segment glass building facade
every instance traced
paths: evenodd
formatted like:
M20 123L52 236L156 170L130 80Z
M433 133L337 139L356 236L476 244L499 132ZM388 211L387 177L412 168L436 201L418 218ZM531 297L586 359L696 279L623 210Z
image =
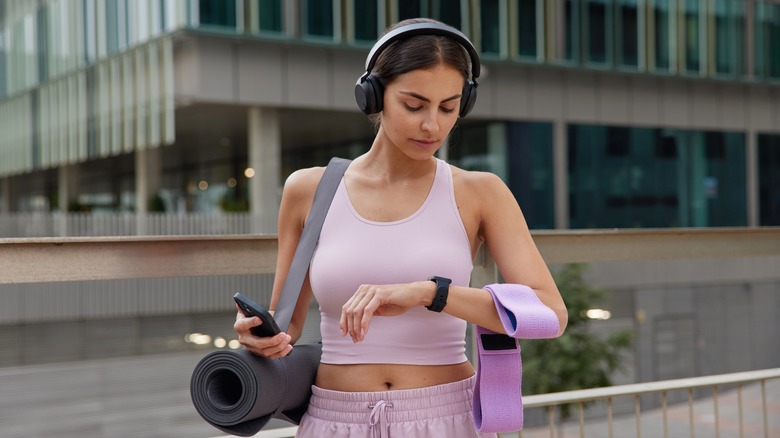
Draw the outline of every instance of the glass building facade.
M119 157L141 149L177 143L174 72L176 35L188 33L250 41L293 42L302 47L366 49L389 24L410 17L433 17L463 30L475 43L485 62L528 68L546 68L596 74L615 72L646 78L685 80L703 84L717 83L774 86L780 83L780 2L773 0L338 0L49 0L0 3L0 169L0 176L33 174L69 164ZM571 228L779 225L780 145L777 132L759 132L736 126L722 128L686 126L686 122L631 125L540 117L512 118L500 115L490 118L470 117L458 125L445 154L452 163L470 169L491 171L502 177L514 192L532 228L554 228L562 223ZM282 150L282 177L297 167L317 164L330 155L354 156L369 147L370 136ZM184 175L205 168L227 179L245 164L248 155L228 140L234 151L212 163L187 163L169 174ZM757 186L757 218L752 223L748 191ZM126 172L123 190L132 192L131 170ZM565 186L565 211L560 209L560 186ZM188 185L183 175L170 185ZM213 200L206 209L220 209L219 202ZM209 189L228 191L223 183ZM557 135L566 139L556 148Z
M735 133L576 125L571 125L569 129L570 221L571 228L745 226L746 222L745 140L743 135Z
M309 39L351 44L374 41L384 28L392 22L411 17L432 17L459 28L475 41L484 55L501 59L598 68L616 68L663 74L690 74L714 77L726 76L746 80L780 80L780 3L770 0L483 0L476 2L461 0L394 0L360 1L302 0L287 2L280 0L227 1L223 0L51 0L42 2L28 1L6 2L0 9L0 97L11 96L57 77L80 69L169 33L184 29L212 30L247 35Z

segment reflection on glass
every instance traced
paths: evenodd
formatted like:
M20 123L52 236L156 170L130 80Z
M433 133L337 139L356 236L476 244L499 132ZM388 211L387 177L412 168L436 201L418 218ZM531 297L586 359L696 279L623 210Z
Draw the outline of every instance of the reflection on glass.
M458 29L462 29L463 25L462 21L461 0L433 0L433 18L434 18Z
M697 73L700 71L701 31L700 5L699 0L685 0L684 18L683 25L684 28L683 35L685 55L685 70L692 73Z
M236 4L234 1L212 0L199 0L199 19L201 25L236 28Z
M619 0L617 23L618 29L617 41L618 51L618 62L621 67L639 67L639 19L638 0Z
M735 74L740 73L742 68L741 55L743 51L744 7L742 1L724 0L715 0L714 21L715 44L714 48L715 54L715 69L717 74Z
M497 54L501 53L501 42L500 7L500 0L482 0L480 12L481 48L482 53Z
M281 0L258 0L258 23L260 31L271 32L282 32L282 7Z
M669 70L671 66L670 49L670 37L672 29L670 11L670 0L654 0L652 10L654 22L653 36L655 68L661 70Z
M537 58L537 0L519 0L517 9L518 13L517 17L518 27L518 47L519 55L523 57Z
M569 131L570 228L743 226L746 222L745 191L745 140L743 134L733 133L579 125L570 125Z
M564 10L565 28L564 32L567 32L565 38L565 59L569 61L579 61L579 35L580 31L579 20L580 16L579 7L579 2L575 0L565 0Z
M765 1L756 1L754 8L754 39L755 55L754 60L755 74L760 77L780 78L780 4L776 4Z
M378 35L378 31L377 2L373 1L355 1L354 6L355 27L354 30L355 40L360 41L373 41L377 39Z
M330 38L334 37L334 13L333 9L334 7L332 2L328 0L305 0L304 4L306 24L305 29L305 33L309 36L326 37Z
M611 10L608 9L607 0L587 0L584 13L586 22L586 29L585 36L587 43L587 61L593 63L605 63L609 60L608 47L608 42L612 33L611 18Z
M758 163L759 167L758 171L759 189L759 225L764 226L780 226L780 135L759 134L757 143L758 147Z
M421 0L397 0L398 16L398 21L401 21L405 19L421 17L427 17L427 15L423 9Z
M488 171L498 175L504 180L520 204L529 227L536 229L554 229L553 159L552 154L552 125L548 123L520 122L494 122L462 125L450 137L448 153L448 162L466 170Z

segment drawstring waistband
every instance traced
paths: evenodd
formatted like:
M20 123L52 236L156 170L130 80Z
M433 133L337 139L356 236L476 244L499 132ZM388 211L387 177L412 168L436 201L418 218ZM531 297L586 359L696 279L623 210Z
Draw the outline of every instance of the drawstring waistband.
M383 419L388 427L392 430L393 424L445 417L471 412L471 402L476 375L462 381L422 388L373 392L345 392L322 389L316 386L312 386L312 395L307 414L315 418L342 423L361 424L368 426L371 421L377 430L383 427L380 423Z
M379 402L369 404L368 407L371 411L369 422L370 429L372 430L372 436L378 438L387 438L388 429L386 408L392 408L393 404L381 399ZM377 423L379 427L377 428Z

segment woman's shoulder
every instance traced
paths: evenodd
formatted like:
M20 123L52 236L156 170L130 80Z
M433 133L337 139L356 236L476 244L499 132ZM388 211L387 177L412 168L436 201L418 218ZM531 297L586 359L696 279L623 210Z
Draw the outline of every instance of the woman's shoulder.
M283 190L280 208L280 222L283 216L285 221L298 222L302 225L308 215L316 190L318 184L321 179L325 169L324 167L313 167L296 170L288 176L285 182Z
M324 173L325 167L311 167L296 170L289 175L286 180L284 186L285 195L297 197L313 197L315 191Z
M490 172L465 170L450 164L453 180L453 184L456 191L466 195L482 197L492 194L499 194L509 189L501 178L495 174Z

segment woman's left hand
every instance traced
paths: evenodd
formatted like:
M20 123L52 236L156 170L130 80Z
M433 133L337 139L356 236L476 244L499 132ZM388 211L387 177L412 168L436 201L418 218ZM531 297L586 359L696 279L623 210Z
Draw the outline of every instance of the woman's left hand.
M428 281L419 281L414 283L387 285L373 285L367 284L361 285L349 300L343 305L339 324L342 336L349 334L354 342L362 342L368 331L371 319L374 315L379 316L396 316L404 313L413 307L423 305L430 305L435 294L435 283Z

